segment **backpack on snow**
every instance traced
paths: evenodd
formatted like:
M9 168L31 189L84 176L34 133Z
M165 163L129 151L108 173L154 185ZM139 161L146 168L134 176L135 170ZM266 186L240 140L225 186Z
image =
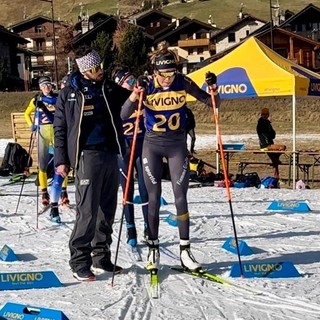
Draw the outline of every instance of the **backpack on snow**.
M237 188L255 187L257 188L260 186L261 182L259 177L257 173L255 172L250 172L252 173L241 174L237 174L234 181L233 186Z
M261 179L261 183L260 188L279 188L279 179L269 176L267 176Z
M202 160L194 157L190 158L189 160L190 178L191 180L195 178L200 176L204 171L204 164Z
M11 173L23 173L25 169L31 166L32 164L32 160L28 153L20 144L16 143L8 143L6 147L5 152L0 170L0 174L7 175Z

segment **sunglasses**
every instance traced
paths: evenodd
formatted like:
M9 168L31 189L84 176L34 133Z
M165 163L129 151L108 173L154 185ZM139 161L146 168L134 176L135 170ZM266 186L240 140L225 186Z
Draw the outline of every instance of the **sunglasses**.
M165 78L170 78L176 75L177 71L175 70L176 71L164 72L160 72L158 69L157 71L159 76Z
M88 70L91 74L95 74L99 72L101 69L102 71L102 69L101 65L99 65L97 66L92 68Z
M126 82L129 86L133 86L135 82L135 78L133 77L131 77L127 79Z

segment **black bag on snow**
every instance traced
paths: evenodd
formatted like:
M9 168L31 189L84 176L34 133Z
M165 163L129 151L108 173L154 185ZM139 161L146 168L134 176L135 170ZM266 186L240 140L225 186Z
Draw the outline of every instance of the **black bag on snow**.
M260 179L257 173L255 172L250 172L252 173L238 174L237 174L233 185L235 186L233 187L239 188L254 187L259 188L259 187L261 183Z
M6 172L13 173L23 173L25 169L31 166L32 164L32 160L28 153L20 144L16 143L9 143L6 147L5 152L0 170L0 174L1 172L8 173ZM29 164L28 162L29 159Z

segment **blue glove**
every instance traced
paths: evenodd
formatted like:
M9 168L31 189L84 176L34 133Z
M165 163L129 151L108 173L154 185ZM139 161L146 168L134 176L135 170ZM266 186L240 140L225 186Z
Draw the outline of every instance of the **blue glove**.
M209 71L209 73L208 71L205 75L205 80L208 86L212 86L212 85L216 84L217 80L217 78L215 74Z

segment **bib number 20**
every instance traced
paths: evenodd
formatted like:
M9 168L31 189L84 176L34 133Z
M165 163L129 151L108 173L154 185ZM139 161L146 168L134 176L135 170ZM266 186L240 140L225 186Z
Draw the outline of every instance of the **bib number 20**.
M155 124L153 126L153 131L161 132L165 132L167 131L166 127L166 123L169 130L172 131L179 129L180 125L180 113L174 113L168 118L167 119L164 115L160 114L155 115L156 120L157 119Z

